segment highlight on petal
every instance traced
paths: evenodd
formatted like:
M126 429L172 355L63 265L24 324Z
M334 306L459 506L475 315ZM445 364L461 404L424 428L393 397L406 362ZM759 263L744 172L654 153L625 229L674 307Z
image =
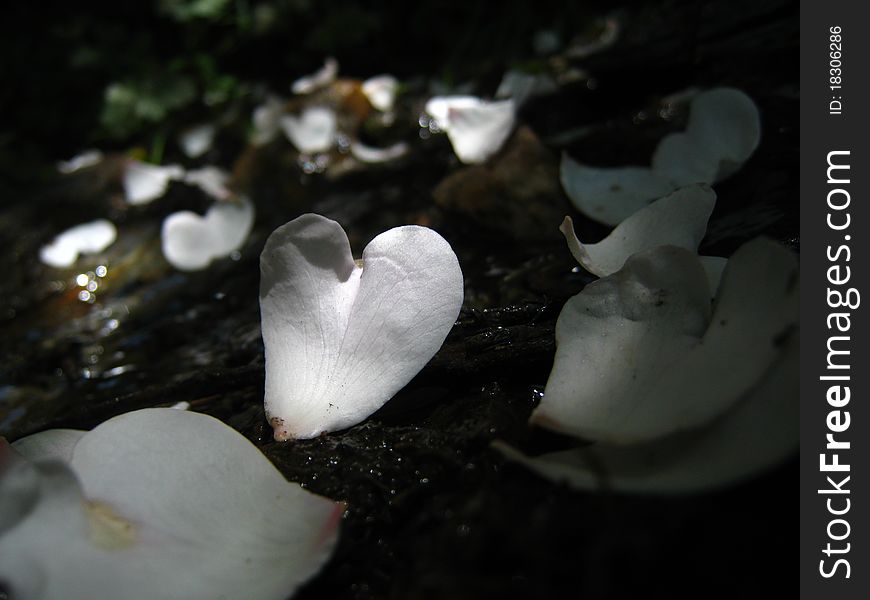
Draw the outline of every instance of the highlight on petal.
M751 156L760 142L761 128L759 111L753 101L741 91L731 88L718 88L698 94L692 101L686 133L671 134L662 140L653 156L652 164L654 170L670 178L677 185L699 182L714 183L732 174Z
M441 346L458 315L463 299L463 278L456 256L447 241L431 229L417 226L396 227L374 238L363 251L361 268L355 264L346 234L338 223L318 215L306 214L275 230L267 241L261 257L260 307L266 361L265 410L277 441L310 437L356 425L378 409L417 374Z
M579 163L563 153L560 170L560 180L567 195L577 210L595 221L612 226L618 224L628 217L649 204L650 200L661 197L673 191L674 187L669 181L648 168L640 167L596 168Z
M334 144L337 125L337 117L333 111L324 107L312 107L305 110L301 116L287 115L281 117L280 124L286 136L300 152L309 154L328 151Z
M102 252L117 239L117 231L115 227L109 220L99 219L91 222L75 226L56 236L52 242L40 249L39 257L43 263L56 268L63 268L71 266L76 260L80 254L92 254Z
M13 597L80 600L95 598L181 598L206 600L218 597L284 600L324 565L334 548L342 505L314 495L285 480L264 455L233 429L206 415L170 409L146 409L115 417L80 437L67 464L52 460L19 461L13 465L17 488L31 491L19 496L28 506L0 536L0 575ZM8 470L0 479L4 492L11 479Z
M386 74L373 77L366 80L362 83L362 91L373 107L382 112L388 112L392 110L394 105L399 83L397 79L391 75Z
M751 391L782 354L779 340L798 324L797 287L797 264L792 254L772 242L758 240L742 246L728 262L711 316L709 302L710 293L703 268L694 252L668 245L631 256L620 271L593 283L566 303L556 326L557 353L541 404L534 410L531 420L546 427L590 440L618 443L638 443L706 424L730 408Z
M165 194L171 180L180 180L184 175L184 171L179 165L160 166L129 159L125 168L122 182L127 202L132 205L139 205L149 203Z
M243 197L240 201L230 201L218 202L209 209L204 217L190 211L183 211L171 214L163 222L161 234L163 254L167 261L177 269L187 271L199 270L206 267L214 260L228 256L243 245L248 236L254 221L254 205Z
M494 444L505 456L524 465L545 478L582 490L608 490L620 492L667 494L706 491L741 482L781 463L797 451L799 443L799 358L797 336L794 331L783 354L752 392L719 418L700 428L640 444L624 446L600 443L581 448L530 457L503 443Z
M334 58L328 57L321 68L313 74L299 78L292 84L291 89L294 94L308 94L330 85L336 79L338 72L338 63Z
M499 150L512 132L515 120L516 105L513 100L487 102L472 96L444 96L431 98L427 103L425 110L436 122L438 127L446 132L456 154L460 161L470 164L482 163Z
M205 123L183 131L179 137L179 145L186 156L190 158L197 158L203 155L210 150L213 144L217 129L215 125L210 123Z
M711 188L705 185L692 185L677 190L641 209L624 220L601 242L590 244L582 244L575 235L571 218L567 216L560 229L565 236L573 256L589 272L599 276L607 276L620 270L628 258L633 254L661 246L670 245L696 251L706 232L707 223L715 205L716 195Z
M69 174L85 168L93 166L100 163L103 159L103 155L101 151L94 149L80 153L67 161L62 161L58 162L57 167L58 171L63 174Z
M286 102L284 99L274 96L270 96L264 103L255 108L252 115L253 125L253 132L251 136L251 142L255 145L262 145L271 142L278 134L281 129L281 118L284 113Z
M651 167L598 168L580 164L563 154L561 170L561 180L566 193L576 208L591 219L609 225L616 225L651 201L683 186L699 183L712 184L735 172L753 153L760 141L760 116L757 108L750 98L738 90L727 88L717 88L699 94L692 100L688 125L685 132L671 134L662 139L653 155Z
M355 141L350 144L350 151L351 155L361 162L373 164L388 162L400 158L409 152L409 147L407 143L403 142L399 142L386 148L376 148Z
M197 187L205 193L218 200L226 200L231 197L232 193L228 186L230 178L229 174L216 166L208 165L199 169L191 170L186 172L183 179L184 183Z

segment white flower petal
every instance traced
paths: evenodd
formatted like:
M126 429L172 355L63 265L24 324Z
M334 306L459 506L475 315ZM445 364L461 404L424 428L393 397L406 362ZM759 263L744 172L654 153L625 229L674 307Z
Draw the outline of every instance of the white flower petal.
M337 118L333 111L324 107L313 107L305 110L299 118L294 115L286 115L280 118L280 123L286 136L301 153L311 153L326 152L333 146L337 127Z
M321 68L313 74L299 78L292 84L291 89L294 94L308 94L318 90L331 84L337 77L339 65L335 58L329 57Z
M196 126L184 131L179 137L179 144L184 154L190 158L198 158L207 152L212 146L217 129L215 125L207 123Z
M198 169L188 171L184 176L183 181L188 184L197 187L207 194L218 200L226 200L232 195L228 185L230 177L228 173L217 167L210 165Z
M641 209L624 220L603 241L592 244L582 244L576 237L570 217L560 227L576 260L589 272L601 276L609 275L621 269L627 258L638 252L666 245L676 246L696 251L705 234L708 220L715 206L716 196L712 189L705 185L694 185L679 189Z
M574 161L567 154L563 154L560 171L562 186L575 208L588 217L598 222L609 225L617 225L629 216L646 206L655 198L659 198L673 191L674 185L648 168L638 167L601 168L591 167Z
M624 492L651 493L674 493L703 491L740 482L780 463L797 451L799 436L799 368L797 336L793 335L787 351L751 394L722 416L705 427L637 445L622 446L600 443L583 448L546 454L531 458L504 444L497 444L497 449L546 478L582 490L605 489Z
M380 75L365 80L362 84L362 91L374 108L382 112L390 112L393 108L398 87L398 80L394 77L390 75Z
M580 164L563 155L561 173L563 188L576 208L591 219L610 225L616 225L654 199L661 197L682 186L700 183L712 184L732 174L752 155L760 140L760 119L758 109L749 97L738 90L727 88L717 88L700 94L692 102L690 116L686 131L669 135L662 139L653 155L651 168L638 167L596 168Z
M102 252L117 239L117 231L115 227L109 220L99 219L91 222L75 226L56 236L51 243L41 248L39 255L42 262L52 267L63 268L71 266L76 260L80 254L92 254Z
M672 180L677 185L699 182L714 183L735 172L751 155L759 145L761 130L759 111L753 101L741 91L730 88L718 88L696 95L691 104L689 121L685 133L668 135L659 145L652 159L653 169Z
M518 107L534 96L554 93L558 88L554 80L544 74L530 74L515 70L506 72L495 93L495 98L512 98Z
M68 463L71 459L74 447L86 432L78 430L66 429L52 429L25 437L14 442L12 446L16 451L26 458L32 461L54 458Z
M132 205L139 205L148 203L162 196L166 191L170 181L181 179L185 171L178 165L161 166L149 164L134 160L129 160L126 166L122 181L127 202Z
M397 159L405 155L409 150L409 146L404 142L399 142L386 148L375 148L356 141L351 143L350 148L351 154L360 162L373 164L387 162Z
M557 354L542 402L532 415L533 422L586 439L633 444L704 424L725 411L748 392L782 353L776 342L797 323L797 266L792 254L775 244L761 240L744 245L728 262L712 316L709 312L708 278L695 254L677 247L662 247L632 256L619 272L591 284L566 304L557 323Z
M58 171L63 174L69 174L79 170L99 164L103 159L103 155L100 150L92 149L75 156L67 161L60 161L57 165Z
M98 597L131 599L161 598L212 599L217 597L283 600L319 569L328 558L335 542L342 506L309 493L286 481L270 462L241 435L209 416L171 409L146 409L113 418L82 437L74 449L71 466L82 487L61 463L37 463L31 466L39 472L39 493L33 497L32 511L0 538L0 575L16 598L82 600Z
M254 220L254 205L248 200L244 198L237 202L218 202L209 209L204 217L189 211L173 213L164 220L161 233L163 254L169 263L178 269L188 271L203 269L214 260L227 256L240 247L247 238Z
M262 145L271 142L277 135L281 129L280 119L284 113L286 101L280 97L270 96L265 103L255 108L252 116L253 124L253 132L251 138L251 142L255 145Z
M277 229L267 241L261 257L260 305L266 362L265 407L277 440L315 437L321 433L343 429L361 422L404 387L439 349L459 313L463 298L463 279L457 258L447 242L433 230L416 226L396 227L376 237L363 251L363 268L355 266L346 234L338 223L317 215L306 214Z
M425 108L425 112L431 116L442 130L447 128L448 124L448 116L451 108L457 109L472 108L480 106L483 101L478 97L467 95L455 95L453 96L436 96L427 101Z

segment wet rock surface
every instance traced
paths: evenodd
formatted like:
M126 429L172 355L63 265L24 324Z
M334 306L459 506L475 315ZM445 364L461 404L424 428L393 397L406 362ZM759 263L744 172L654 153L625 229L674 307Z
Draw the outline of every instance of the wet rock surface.
M798 249L797 171L798 141L797 14L791 4L774 2L707 3L664 2L617 10L622 35L614 45L584 60L562 59L588 76L526 105L509 146L484 167L458 165L444 136L419 140L415 112L424 95L405 101L397 125L374 134L387 141L408 140L411 154L388 165L307 174L286 142L248 150L231 136L216 152L239 188L250 194L258 210L253 233L237 254L196 273L175 272L161 256L159 230L163 216L185 207L202 213L210 203L197 191L174 183L166 196L147 206L129 207L121 199L117 158L70 176L44 176L37 185L4 184L5 202L0 210L0 328L0 435L13 439L52 427L90 428L111 416L139 408L189 401L192 409L221 418L259 446L288 479L348 505L339 546L329 565L296 596L300 598L495 598L622 597L628 593L755 596L763 589L782 589L794 574L783 564L797 543L797 460L738 488L698 496L654 498L577 493L547 482L506 461L488 445L497 438L531 450L559 448L565 441L525 425L553 366L555 321L564 302L594 278L577 270L556 229L566 211L574 215L579 238L595 241L608 230L575 215L557 182L559 151L599 165L642 162L663 134L680 128L686 106L675 102L673 112L661 112L666 96L695 86L730 85L745 90L761 108L763 131L760 149L737 175L715 187L719 198L701 253L727 256L745 240L762 233ZM466 278L466 301L459 320L439 353L408 386L362 425L312 440L276 444L263 413L263 353L258 310L259 252L272 229L309 210L340 221L357 256L372 237L392 226L414 223L435 227L454 247ZM99 256L81 258L71 270L54 270L37 262L38 249L65 227L104 216L117 224L120 240Z

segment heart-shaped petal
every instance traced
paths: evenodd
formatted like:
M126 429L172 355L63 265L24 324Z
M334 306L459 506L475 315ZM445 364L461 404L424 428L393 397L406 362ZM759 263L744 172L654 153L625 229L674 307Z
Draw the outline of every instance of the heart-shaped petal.
M651 167L596 168L578 163L563 155L560 175L564 190L576 208L591 219L610 225L616 225L654 199L659 198L682 186L699 183L713 184L735 172L754 152L760 142L760 119L758 109L749 97L742 92L731 88L718 88L698 94L692 101L689 121L685 132L671 134L662 139L653 155Z
M664 138L653 155L652 166L656 172L670 179L676 185L685 185L698 182L713 183L731 175L750 157L759 144L761 132L760 117L758 109L752 100L741 91L731 88L717 88L699 94L692 100L689 121L685 133L675 133Z
M56 236L51 243L41 248L39 255L42 262L52 267L63 268L71 266L76 260L80 254L90 254L102 252L117 239L117 231L115 227L109 220L99 219L92 222L75 226Z
M728 262L711 318L709 306L710 293L705 273L695 253L669 245L632 256L621 270L590 285L567 302L556 324L557 354L543 400L531 417L533 422L586 439L622 443L637 443L708 423L742 398L782 354L777 340L797 325L797 263L790 253L772 242L760 240L744 245Z
M337 537L337 525L344 506L306 492L299 485L287 482L271 463L243 436L209 416L171 409L147 409L115 417L80 437L68 466L56 461L17 462L13 478L4 472L0 484L4 492L10 482L22 493L15 496L30 505L0 538L0 576L15 598L53 600L180 598L209 600L217 597L279 600L286 598L327 561Z
M361 422L406 385L439 349L459 313L463 299L463 279L457 258L450 246L439 234L425 227L405 226L392 229L374 238L363 251L362 269L355 264L346 234L338 223L315 214L306 214L277 229L267 241L261 257L260 304L266 363L265 408L277 440L314 437L321 433L343 429Z
M287 137L301 153L315 153L328 151L333 145L337 126L337 118L333 111L324 107L313 107L305 110L299 118L293 115L286 115L280 118L280 123Z
M254 218L254 207L250 201L244 198L236 202L218 202L209 209L204 217L190 211L183 211L171 214L164 220L161 233L163 253L168 262L178 269L188 271L203 269L214 260L229 255L243 244L251 229Z

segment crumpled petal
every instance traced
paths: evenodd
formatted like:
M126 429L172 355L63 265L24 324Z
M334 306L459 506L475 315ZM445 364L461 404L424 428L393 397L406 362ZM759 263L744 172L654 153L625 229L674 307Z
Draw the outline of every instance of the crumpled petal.
M356 425L379 408L416 375L441 346L458 315L463 299L463 278L456 256L447 242L432 229L416 226L397 227L379 235L364 249L361 268L354 263L347 236L339 224L316 214L306 214L277 229L268 239L261 257L260 305L266 364L265 408L277 440L308 438Z
M15 599L56 600L181 598L209 600L217 597L283 600L324 565L334 547L342 505L306 492L297 484L289 483L261 453L240 434L207 415L169 409L147 409L115 417L82 436L74 448L70 466L57 461L19 462L16 466L29 486L28 511L0 537L0 576ZM4 489L9 479L4 473L0 484Z
M122 182L127 202L132 205L146 204L164 195L171 180L178 180L184 177L184 170L179 165L158 166L134 160L129 160L125 168Z
M778 341L797 325L797 264L790 252L771 242L758 239L742 246L728 262L712 314L709 308L710 293L703 269L695 253L669 245L633 255L619 272L591 284L565 304L556 326L557 354L541 405L532 413L532 422L585 439L618 443L637 443L705 424L728 409L752 389L782 353Z
M309 94L325 87L334 82L337 76L339 67L338 63L333 57L328 57L321 68L314 73L300 78L293 82L290 90L295 94Z
M392 110L394 105L399 83L397 79L391 75L386 74L373 77L366 80L362 83L361 89L363 93L375 109L384 112L388 112Z
M794 332L783 355L748 396L727 412L704 427L640 444L626 446L603 443L530 457L503 443L494 446L510 459L519 462L544 477L556 482L563 482L578 490L608 490L620 492L665 494L696 492L719 488L746 480L782 462L797 451L799 442L799 357L797 336Z
M581 243L574 232L571 217L566 217L560 228L575 259L589 272L599 276L607 276L621 269L627 259L633 254L660 246L670 245L696 251L705 234L708 220L715 206L716 195L710 187L702 184L688 186L679 189L641 209L624 220L601 242L590 244ZM717 257L702 257L702 265L707 273L711 294L716 292L726 259Z
M301 153L315 153L328 151L333 145L337 126L337 118L333 111L324 107L312 107L305 110L300 117L293 115L285 115L280 118L280 124L286 136Z
M499 150L512 132L515 120L516 106L513 100L487 102L472 96L447 96L431 98L426 105L426 112L435 119L439 127L446 132L456 154L462 163L479 164L484 162Z
M56 268L65 268L71 266L76 260L80 254L92 254L102 252L117 239L117 229L109 220L99 219L91 222L75 226L56 236L52 242L40 249L39 257L43 263Z
M578 163L563 153L560 170L560 180L567 195L576 209L593 220L608 225L617 225L628 217L649 204L650 200L669 194L674 188L670 181L655 173L652 169L643 167L597 168Z
M217 202L209 209L204 217L190 211L183 211L171 214L163 222L161 236L163 253L168 262L176 268L185 271L202 270L214 260L227 256L242 246L249 234L254 220L254 206L248 199L243 198L238 201Z

